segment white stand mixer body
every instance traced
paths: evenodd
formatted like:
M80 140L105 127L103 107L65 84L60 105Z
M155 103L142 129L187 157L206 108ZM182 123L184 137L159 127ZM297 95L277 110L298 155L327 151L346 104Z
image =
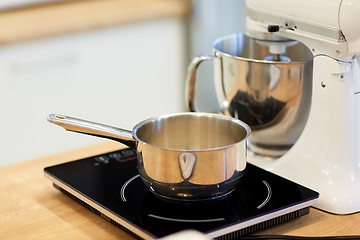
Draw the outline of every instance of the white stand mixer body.
M316 207L333 213L346 214L360 211L360 144L359 140L360 132L360 95L354 93L352 67L350 63L342 63L325 56L314 57L314 66L317 70L314 74L313 85L312 102L308 120L302 133L295 145L284 155L280 158L275 160L268 160L257 157L250 158L249 161L264 168L315 190L320 193L320 199Z
M327 36L321 37L321 31L318 35L299 29L283 28L276 35L301 41L311 49L314 54L313 83L311 106L307 123L300 137L293 147L284 155L280 159L270 160L258 157L249 157L249 161L257 165L289 179L320 192L320 199L316 207L326 211L338 214L346 214L360 211L360 89L360 68L358 55L360 51L360 30L354 28L360 17L360 4L360 0L306 1L300 0L296 2L300 5L287 8L283 7L278 10L272 9L272 6L279 6L273 1L247 0L248 7L253 7L252 11L260 9L261 14L264 13L265 22L258 19L249 18L247 23L248 33L260 32L266 33L265 26L269 25L267 15L274 15L275 23L279 19L290 22L289 18L300 22L299 26L306 21L297 19L297 15L307 19L313 27L323 25L323 29L334 31L338 30L339 34L338 39L332 39ZM316 13L322 13L323 17L311 14L311 10L322 5L323 9ZM308 4L315 5L315 7L306 9ZM278 0L284 4L289 1ZM281 15L287 13L288 19ZM353 16L352 25L348 26ZM344 23L346 28L340 28ZM300 15L302 10L305 15ZM265 2L269 4L260 5ZM294 5L294 0L290 2Z

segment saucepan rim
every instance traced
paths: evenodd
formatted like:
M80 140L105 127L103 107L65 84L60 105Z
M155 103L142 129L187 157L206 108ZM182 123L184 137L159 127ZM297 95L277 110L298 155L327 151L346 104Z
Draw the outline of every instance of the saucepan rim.
M134 126L132 131L133 137L137 141L142 143L142 144L150 146L159 149L172 151L185 152L197 152L214 151L223 149L231 147L243 141L247 141L247 140L251 133L251 128L244 122L235 118L219 114L212 113L192 112L185 112L181 113L174 113L166 114L156 117L149 118L138 123ZM218 147L207 148L199 149L192 149L170 148L156 145L148 143L148 142L143 140L138 136L138 132L141 128L147 124L150 124L155 121L163 120L174 117L181 117L183 116L189 116L208 117L220 119L225 121L229 121L229 124L233 123L242 127L246 131L246 135L239 140L234 142L234 143Z

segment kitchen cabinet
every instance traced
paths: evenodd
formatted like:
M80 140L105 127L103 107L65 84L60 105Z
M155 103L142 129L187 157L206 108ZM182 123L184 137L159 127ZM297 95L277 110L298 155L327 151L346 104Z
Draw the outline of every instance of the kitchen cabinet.
M66 132L62 129L46 122L47 114L60 113L129 129L138 122L146 118L172 112L184 111L183 88L186 68L185 17L181 14L165 14L158 17L152 16L145 20L144 13L138 20L123 20L106 22L102 16L94 14L94 23L88 9L89 16L76 21L80 29L74 29L69 19L55 33L52 28L49 35L35 27L30 27L38 30L38 36L26 32L22 24L16 34L13 29L4 29L5 34L0 37L0 96L1 117L0 122L0 166L94 144L104 140L89 136ZM110 15L118 16L111 8L122 1L100 1L106 16L104 4L108 2ZM72 13L76 18L76 9L84 10L87 1L80 1L84 8L78 5ZM8 22L27 24L25 19L16 21L9 17ZM32 16L28 11L41 11L35 8L25 11L24 15ZM41 9L53 10L57 5L52 5ZM98 4L99 1L89 1L89 4ZM66 4L58 5L66 10ZM121 14L121 5L117 5ZM44 28L50 24L43 23ZM60 29L69 30L62 33ZM129 5L129 1L122 2ZM160 6L159 1L154 1ZM66 11L68 18L70 13Z

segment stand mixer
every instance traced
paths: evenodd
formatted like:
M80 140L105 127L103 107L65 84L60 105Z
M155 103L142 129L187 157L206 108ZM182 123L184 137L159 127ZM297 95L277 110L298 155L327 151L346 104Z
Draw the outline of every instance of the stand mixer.
M260 0L246 0L247 11L246 26L248 36L261 40L281 41L286 38L298 41L307 46L313 52L313 77L310 113L304 129L299 138L292 148L280 158L271 160L265 159L260 156L249 156L249 162L320 192L320 202L314 207L336 214L347 214L360 211L360 48L360 30L358 26L360 22L360 0L321 0L317 1L301 0L276 0L272 1ZM277 48L273 47L275 55Z

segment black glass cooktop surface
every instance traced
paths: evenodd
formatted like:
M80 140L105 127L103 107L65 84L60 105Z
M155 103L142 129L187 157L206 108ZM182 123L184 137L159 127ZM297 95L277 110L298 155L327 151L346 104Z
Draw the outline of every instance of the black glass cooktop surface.
M142 239L155 239L186 229L195 229L204 233L211 238L220 239L233 239L271 226L307 214L311 205L317 202L319 195L318 193L248 163L244 174L240 182L234 191L223 199L198 203L183 203L171 202L161 199L150 192L143 183L138 174L136 166L136 153L130 149L126 149L45 168L45 176L51 180L55 187L92 211L131 233L136 237Z

